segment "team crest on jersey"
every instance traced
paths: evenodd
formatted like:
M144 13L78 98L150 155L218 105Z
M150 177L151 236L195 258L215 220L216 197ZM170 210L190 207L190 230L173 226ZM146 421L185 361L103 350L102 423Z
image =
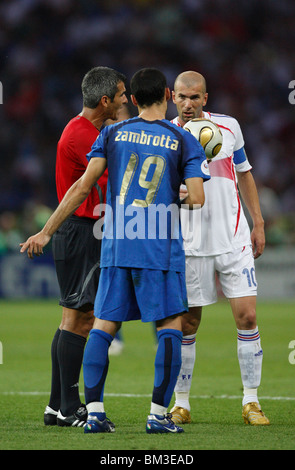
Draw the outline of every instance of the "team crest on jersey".
M201 165L201 169L204 174L209 175L210 175L209 166L208 162L206 161L208 160L204 160Z

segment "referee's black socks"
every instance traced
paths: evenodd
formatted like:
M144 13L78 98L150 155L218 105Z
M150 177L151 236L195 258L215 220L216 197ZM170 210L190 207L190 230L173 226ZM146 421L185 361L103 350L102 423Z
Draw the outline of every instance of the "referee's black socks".
M78 409L81 403L79 393L79 380L85 346L86 342L86 338L62 329L59 337L57 351L58 360L60 369L61 391L61 397L60 410L63 416L70 416Z

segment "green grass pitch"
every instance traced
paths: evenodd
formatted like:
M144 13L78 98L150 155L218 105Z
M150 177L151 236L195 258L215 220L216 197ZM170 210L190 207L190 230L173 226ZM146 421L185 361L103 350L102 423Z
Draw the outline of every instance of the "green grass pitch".
M254 427L245 425L241 417L241 405L242 389L236 351L236 329L228 303L222 299L217 304L204 309L203 318L197 339L197 357L191 394L191 402L193 423L184 427L185 433L178 435L146 435L145 423L149 410L153 385L155 341L152 325L135 322L124 324L122 329L125 345L122 355L110 358L110 367L105 389L105 406L107 414L116 424L116 432L112 434L83 435L83 429L71 428L45 427L43 423L43 413L49 397L51 372L50 359L51 340L60 320L61 310L57 301L0 301L0 450L85 450L108 451L122 450L167 451L224 450L282 450L295 449L295 369L290 342L295 339L294 303L259 303L257 308L258 322L264 354L262 382L259 391L260 402L271 423L268 427ZM83 398L83 380L81 375L80 390Z

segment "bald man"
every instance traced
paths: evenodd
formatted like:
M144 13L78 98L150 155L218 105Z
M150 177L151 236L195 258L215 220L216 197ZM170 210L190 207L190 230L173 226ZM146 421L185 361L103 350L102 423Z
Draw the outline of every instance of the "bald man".
M208 99L205 79L199 72L187 71L176 77L172 98L177 108L178 115L172 122L178 126L183 127L185 123L194 118L209 119L218 125L223 135L223 143L220 153L210 163L211 180L204 184L205 204L201 210L200 225L195 227L193 238L184 243L186 255L186 279L189 307L189 312L182 316L183 339L182 344L182 366L175 389L175 404L171 411L174 423L182 424L191 422L189 397L195 360L195 349L196 335L201 321L202 307L217 302L216 273L224 294L229 301L237 329L237 351L243 387L242 408L242 416L245 422L254 425L268 425L269 421L262 411L259 403L257 391L261 381L262 361L263 355L256 316L256 305L257 285L254 262L263 252L265 243L264 228L256 186L251 171L251 167L244 149L244 140L239 124L235 118L226 115L207 112L203 111ZM242 208L239 191L252 219L253 227L251 233ZM186 227L192 214L187 211L182 216L183 233L187 232Z

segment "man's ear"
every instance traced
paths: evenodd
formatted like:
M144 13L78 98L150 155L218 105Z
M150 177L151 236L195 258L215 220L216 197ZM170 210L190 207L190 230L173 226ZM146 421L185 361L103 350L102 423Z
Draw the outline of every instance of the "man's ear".
M165 90L165 95L166 101L169 101L171 97L171 93L169 88L167 87Z
M137 101L134 95L131 94L131 96L130 94L131 100L133 104L133 105L137 107L138 105Z
M103 95L100 101L103 106L106 107L108 106L108 103L109 97L105 95Z

